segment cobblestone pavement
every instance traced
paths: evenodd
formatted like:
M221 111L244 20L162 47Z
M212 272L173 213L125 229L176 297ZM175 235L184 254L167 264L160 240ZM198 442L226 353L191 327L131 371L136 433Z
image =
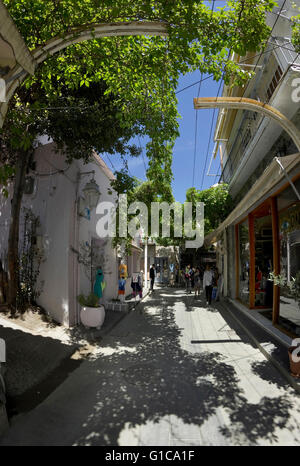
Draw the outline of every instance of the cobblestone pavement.
M238 445L300 445L300 397L273 366L253 344L247 335L227 311L217 307L206 308L202 297L196 300L179 289L160 288L146 298L140 305L117 324L99 343L98 351L89 357L60 384L41 404L31 411L13 418L11 428L2 439L1 445L112 445L116 446L147 445L151 446Z

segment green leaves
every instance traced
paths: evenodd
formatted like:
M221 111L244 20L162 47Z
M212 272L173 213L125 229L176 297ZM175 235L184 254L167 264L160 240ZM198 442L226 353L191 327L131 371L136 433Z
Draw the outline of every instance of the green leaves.
M291 18L292 22L292 42L294 46L297 53L300 53L300 7L295 4L297 3L292 3L293 9L294 7L297 11L298 9L299 14L294 16Z
M5 164L0 166L0 186L2 194L7 198L8 196L8 192L7 187L9 179L13 177L15 173L14 167L11 166L7 164Z
M44 45L55 36L64 36L75 28L106 22L143 21L162 21L168 25L168 37L130 36L95 39L71 45L46 61L40 68L36 76L28 79L24 86L28 89L35 83L39 82L49 98L61 97L67 89L89 88L100 82L105 82L105 94L114 96L115 108L118 108L118 126L127 133L132 132L148 138L147 153L149 160L148 178L163 192L167 192L172 179L171 165L172 159L172 148L178 135L178 123L177 102L175 93L179 76L195 70L211 74L219 81L224 73L224 82L241 85L249 79L250 75L228 60L228 50L243 54L250 50L259 50L271 31L265 24L265 11L273 8L274 2L270 0L248 0L230 1L225 9L216 7L214 12L201 1L187 0L136 0L132 2L124 0L16 0L4 0L28 46L33 49Z
M224 184L220 184L206 190L200 191L194 188L188 189L186 193L186 201L195 203L198 202L204 202L205 227L205 235L217 228L220 223L226 218L232 209L233 206L231 197L228 191L228 185Z

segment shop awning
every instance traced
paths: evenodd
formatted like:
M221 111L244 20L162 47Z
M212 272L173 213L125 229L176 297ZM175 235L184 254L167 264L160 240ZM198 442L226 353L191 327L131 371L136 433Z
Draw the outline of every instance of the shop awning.
M208 246L217 241L224 230L228 226L236 223L242 219L258 205L271 195L276 190L280 188L280 184L282 185L286 183L286 178L278 163L274 158L263 173L236 207L229 215L223 223L215 230L206 236L204 240L204 245ZM290 174L299 166L300 169L300 153L295 154L279 158L282 165L287 173Z

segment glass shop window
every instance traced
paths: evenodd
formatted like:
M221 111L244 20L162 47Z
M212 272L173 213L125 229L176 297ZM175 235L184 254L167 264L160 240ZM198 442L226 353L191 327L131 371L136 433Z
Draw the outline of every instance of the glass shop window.
M242 302L249 305L249 279L250 257L249 229L247 218L243 223L239 224L238 228L239 238L239 297Z
M291 186L278 196L279 223L280 245L280 275L282 278L282 283L280 287L280 317L283 322L292 333L300 334L300 202ZM300 178L295 184L297 190L300 191Z
M272 220L271 215L265 215L254 219L255 246L255 307L261 307L272 308L273 302L273 283L268 278L273 269L273 250L272 227Z

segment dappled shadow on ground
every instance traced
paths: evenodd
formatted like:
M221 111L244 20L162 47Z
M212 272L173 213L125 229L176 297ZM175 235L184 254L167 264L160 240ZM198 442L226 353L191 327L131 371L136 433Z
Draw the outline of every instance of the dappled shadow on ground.
M239 385L239 379L233 367L223 361L223 355L217 352L211 353L204 352L193 354L183 351L179 344L180 330L175 324L174 311L179 301L185 305L186 310L192 310L189 297L163 290L152 295L150 300L139 309L143 314L142 319L136 320L134 328L127 328L123 338L119 328L110 338L109 346L117 352L104 358L99 365L99 389L95 394L98 401L90 414L86 426L87 434L78 439L77 444L116 445L123 428L134 428L150 421L156 423L166 416L175 415L186 424L201 425L215 413L219 406L227 411L232 425L223 428L222 434L231 442L237 441L254 444L259 440L277 441L275 429L284 427L288 423L290 402L284 395L274 398L263 397L258 404L249 403ZM252 344L234 321L223 314L224 318L243 341ZM130 353L125 351L122 355L118 350L124 345L128 348L134 348L136 352ZM284 386L284 381L278 377Z
M174 312L178 312L178 303L184 311L190 306L189 299L170 290L158 290L109 333L101 343L101 353L96 361L88 361L72 374L65 385L64 391L56 392L55 398L25 421L21 421L14 431L4 439L2 444L13 444L72 445L119 445L126 432L135 431L134 444L158 445L160 422L172 416L178 418L184 426L203 426L221 407L230 421L215 427L229 444L257 444L264 440L274 443L278 441L276 429L287 427L293 405L283 390L279 396L261 398L258 404L249 402L239 382L239 377L233 366L225 362L224 357L220 352L206 352L192 353L184 350L180 345L180 330L175 322ZM232 325L241 339L252 345L238 326L224 314L225 321ZM141 430L150 423L153 427L146 440ZM47 415L50 411L56 422L47 424ZM163 432L159 443L168 445L168 439ZM26 441L26 426L32 430ZM264 368L260 365L253 368L257 373ZM213 437L206 443L219 444ZM183 432L179 437L187 439ZM196 308L189 312L198 312ZM186 440L187 445L194 444Z
M262 361L258 362L258 361L252 363L252 372L258 376L263 380L280 388L284 386L287 388L289 386L288 382L284 379L282 378L278 378L278 376L277 371L271 370L274 368L270 368L270 363L266 360Z
M0 338L4 339L6 346L5 378L7 402L7 408L9 416L28 411L37 405L49 395L61 382L67 378L68 374L78 366L75 362L70 361L71 354L75 351L76 347L72 345L66 345L57 340L52 338L33 335L25 331L0 326Z
M81 344L88 343L94 345L99 344L104 336L114 328L128 313L127 311L121 311L105 310L105 319L103 324L100 329L94 328L89 328L82 325L82 324L66 329L69 341L74 344Z

